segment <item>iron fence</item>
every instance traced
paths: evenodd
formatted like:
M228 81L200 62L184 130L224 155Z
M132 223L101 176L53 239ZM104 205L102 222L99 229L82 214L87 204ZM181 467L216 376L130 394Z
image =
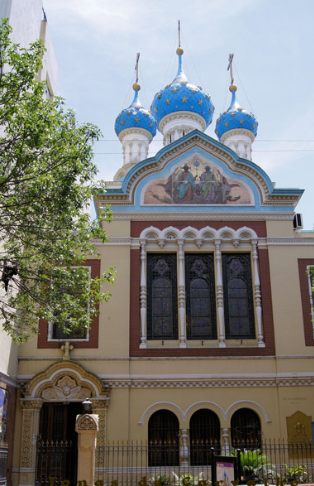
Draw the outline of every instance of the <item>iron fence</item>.
M73 463L73 445L71 441L54 440L43 440L38 437L37 444L36 475L36 479L35 486L49 486L52 484L55 486L62 486L62 481L76 477L76 463Z
M215 458L219 456L233 456L235 464L235 479L244 485L249 481L272 484L291 484L294 480L297 484L314 482L314 452L313 447L310 443L298 444L290 444L278 441L262 441L259 449L239 447L235 448L207 448L206 444L193 444L193 456L188 446L184 449L181 444L178 450L174 449L172 444L154 444L134 442L120 442L107 444L96 449L95 485L100 486L190 486L194 485L207 486L213 479Z

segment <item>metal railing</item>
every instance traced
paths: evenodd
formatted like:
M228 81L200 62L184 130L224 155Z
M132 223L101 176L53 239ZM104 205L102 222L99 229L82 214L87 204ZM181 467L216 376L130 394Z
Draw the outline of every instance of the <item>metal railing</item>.
M203 486L209 485L213 478L214 459L220 456L233 456L235 464L235 479L244 484L251 480L261 484L266 481L270 484L291 484L292 480L298 483L311 483L314 479L314 449L310 443L300 444L288 444L283 441L270 440L261 442L261 447L257 449L236 448L211 448L207 451L201 443L199 448L194 443L193 450L193 458L187 451L183 454L181 447L178 452L171 450L167 450L167 444L161 445L136 442L117 442L98 447L96 451L96 458L95 485L100 486L131 486L135 485L144 486L193 486L199 484Z

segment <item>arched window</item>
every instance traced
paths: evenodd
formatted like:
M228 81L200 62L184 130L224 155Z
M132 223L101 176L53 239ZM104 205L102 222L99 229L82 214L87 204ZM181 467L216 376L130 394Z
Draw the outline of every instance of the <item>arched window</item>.
M172 339L177 339L177 291L176 264L177 258L176 254L148 254L147 259L148 268L147 305L147 327L148 339L159 339L163 340Z
M212 463L213 454L220 454L220 423L219 419L215 413L206 409L201 409L193 414L190 420L190 459L191 465L207 465Z
M253 298L251 274L250 254L223 254L223 260L224 294L225 323L226 329L226 337L229 339L251 339L255 338L254 310L253 303Z
M186 298L187 322L187 335L189 339L212 339L216 338L216 321L215 298L215 285L213 254L186 254L185 258Z
M175 466L179 465L179 423L175 414L167 410L161 410L156 412L150 417L148 425L148 458L149 466Z
M260 420L257 414L253 410L246 408L242 408L234 413L231 420L231 436L232 446L241 448L252 449L261 448L261 427Z

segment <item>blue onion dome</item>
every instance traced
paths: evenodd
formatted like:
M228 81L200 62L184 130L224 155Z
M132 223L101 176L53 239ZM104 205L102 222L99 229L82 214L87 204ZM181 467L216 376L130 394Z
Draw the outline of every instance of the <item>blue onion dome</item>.
M230 105L226 112L220 115L218 119L217 119L215 132L219 139L227 132L236 129L244 129L249 131L255 136L257 135L257 131L258 123L254 115L243 109L241 107L237 101L236 96L237 87L233 83L229 88L232 96Z
M152 115L150 111L145 109L141 103L139 99L139 94L140 86L136 81L133 85L134 94L134 98L131 104L128 108L122 110L116 119L115 124L115 131L118 137L125 129L135 128L139 128L148 131L153 138L156 133L156 128L157 126L155 118Z
M178 71L176 76L170 85L159 91L155 96L151 106L151 111L157 121L158 127L159 127L161 120L168 115L178 112L190 112L198 115L203 118L205 127L206 129L211 122L214 110L214 106L209 95L200 87L189 82L183 70L182 61L183 49L179 46L176 51L178 58Z

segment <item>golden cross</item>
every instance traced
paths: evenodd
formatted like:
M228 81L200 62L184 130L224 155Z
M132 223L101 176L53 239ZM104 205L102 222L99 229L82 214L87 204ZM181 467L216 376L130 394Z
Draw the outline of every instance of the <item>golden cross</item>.
M232 53L230 54L229 55L229 59L228 59L229 61L227 69L228 70L230 71L231 83L232 86L234 84L233 71L233 66L232 66L234 54Z
M137 53L136 58L135 70L136 76L136 81L134 82L138 83L138 65L139 63L140 53Z
M180 20L178 20L178 47L181 47L181 33L180 24Z

